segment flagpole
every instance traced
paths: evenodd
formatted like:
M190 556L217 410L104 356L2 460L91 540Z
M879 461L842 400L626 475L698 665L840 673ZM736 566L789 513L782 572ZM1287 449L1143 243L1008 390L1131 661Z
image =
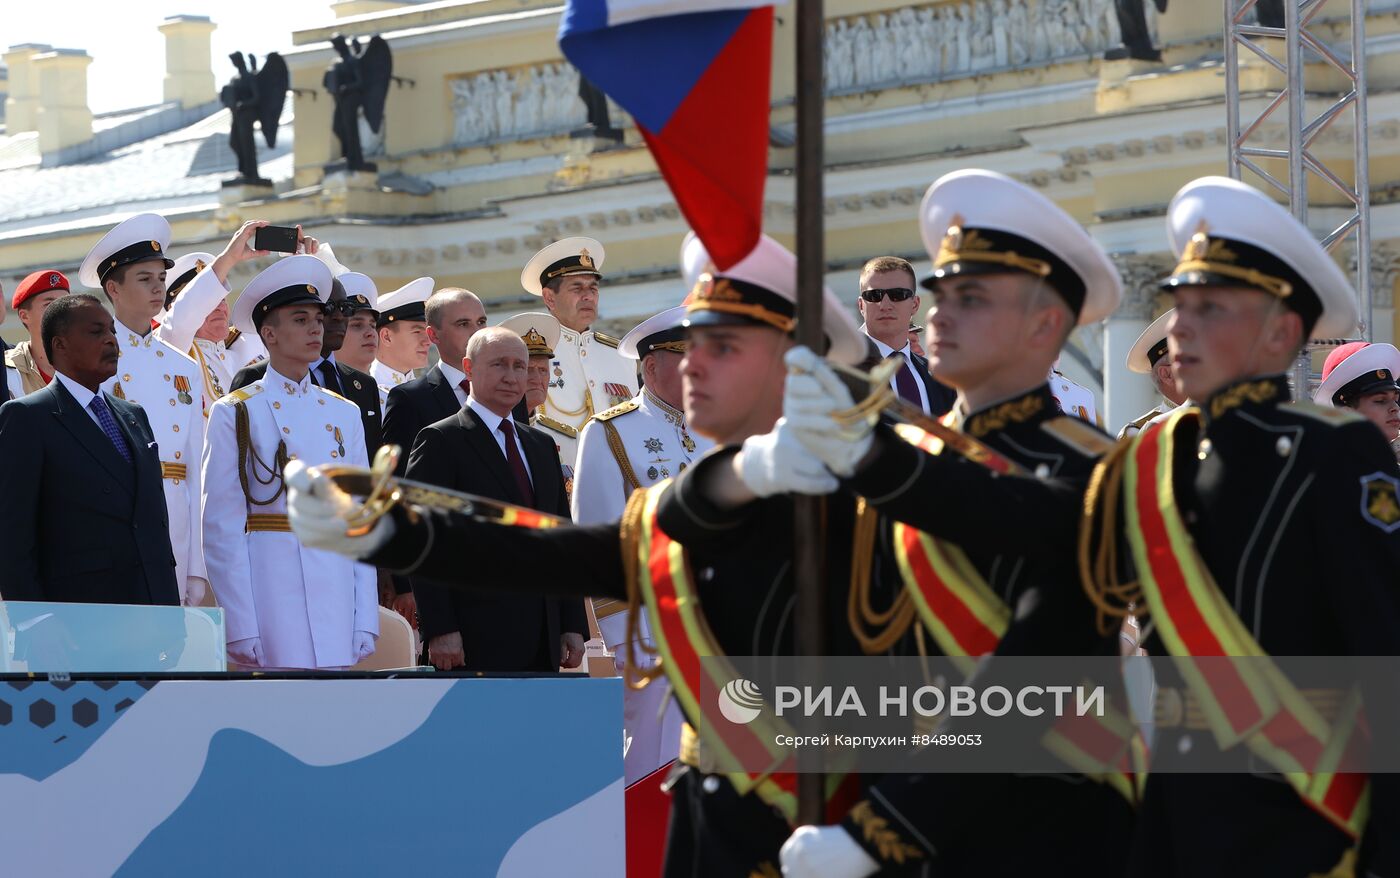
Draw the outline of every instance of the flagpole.
M823 44L824 26L823 0L796 0L796 243L798 291L796 341L818 352L824 351L823 316L824 239L823 152L824 76ZM825 589L823 511L824 498L798 495L794 505L794 572L796 584L796 653L802 657L822 657L825 652ZM798 776L798 825L825 823L824 775L808 769ZM821 768L819 752L811 751L818 760L816 768Z

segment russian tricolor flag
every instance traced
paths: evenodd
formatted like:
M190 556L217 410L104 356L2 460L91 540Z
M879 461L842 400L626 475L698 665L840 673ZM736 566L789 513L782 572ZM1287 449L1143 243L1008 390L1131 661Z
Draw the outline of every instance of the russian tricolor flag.
M758 0L568 0L559 32L560 49L582 74L634 117L680 208L719 269L725 269L743 259L759 241L767 163L773 2Z

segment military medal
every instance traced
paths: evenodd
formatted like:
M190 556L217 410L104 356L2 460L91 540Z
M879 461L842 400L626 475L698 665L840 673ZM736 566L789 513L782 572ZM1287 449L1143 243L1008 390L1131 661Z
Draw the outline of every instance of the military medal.
M346 454L343 442L343 436L339 427L335 427L333 431L334 438L337 443L337 448L339 456L343 458Z
M190 385L187 376L176 374L173 379L173 385L176 390L179 401L183 404L188 405L192 405L192 396L190 392Z
M647 471L647 475L650 480L655 481L657 480L659 476L657 468L654 466L650 466Z
M659 454L663 449L662 442L656 438L647 438L644 442L644 446L646 450L654 454Z
M696 448L696 444L692 437L690 437L686 431L682 430L681 434L683 446L687 453L693 453Z

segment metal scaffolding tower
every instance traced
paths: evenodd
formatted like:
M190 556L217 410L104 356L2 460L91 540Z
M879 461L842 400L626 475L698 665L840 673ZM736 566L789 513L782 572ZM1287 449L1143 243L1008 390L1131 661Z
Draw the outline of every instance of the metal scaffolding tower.
M1365 0L1343 0L1332 5L1348 7L1349 21L1333 15L1324 22L1316 21L1329 0L1224 0L1226 89L1229 175L1239 180L1246 167L1285 197L1294 216L1306 226L1308 218L1310 174L1323 184L1325 192L1340 194L1352 211L1320 241L1332 251L1349 239L1354 242L1358 301L1363 339L1372 337L1372 301L1370 279L1370 235L1365 56ZM1241 125L1241 47L1283 75L1283 86L1247 125ZM1326 158L1313 150L1320 136L1342 117L1350 115L1354 148L1350 173L1329 167ZM1314 92L1310 112L1306 76L1310 64L1319 79L1333 72L1341 76L1345 91L1324 107L1328 98ZM1287 149L1262 145L1267 123L1277 124L1280 112L1286 119ZM1342 57L1320 32L1322 28L1350 30L1350 57ZM1311 362L1306 350L1300 360L1295 387L1306 388ZM1264 165L1286 163L1286 173L1271 173ZM1247 22L1253 9L1260 23ZM1337 344L1338 340L1318 340L1314 342Z

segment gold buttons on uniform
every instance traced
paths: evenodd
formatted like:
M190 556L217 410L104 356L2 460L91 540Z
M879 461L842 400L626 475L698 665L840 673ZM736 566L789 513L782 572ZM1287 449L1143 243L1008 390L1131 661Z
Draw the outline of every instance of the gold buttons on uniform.
M283 427L282 430L285 434L289 434L291 430L287 427Z
M172 398L172 399L169 400L169 404L172 406L176 406L176 400Z
M167 374L163 376L163 379L168 382L171 380L171 375Z
M275 409L279 409L282 407L281 406L280 402L274 401L273 404L273 408Z
M1287 457L1291 451L1292 445L1292 440L1286 436L1280 436L1276 443L1276 450L1279 455L1283 457Z
M1212 448L1212 443L1208 438L1203 440L1199 443L1197 456L1199 460L1204 460L1210 455Z
M324 399L319 399L318 397L317 403L321 405L325 405L325 403Z
M132 381L132 377L130 373L123 374L123 381L128 383Z
M163 357L165 353L161 350L157 350L156 352L156 356L159 357Z
M172 427L173 431L178 433L180 430L180 428L178 424L174 425L172 425Z
M178 460L182 457L181 452L177 451L174 454L175 459Z
M330 452L330 456L334 459L338 457L337 452L333 450L333 451Z
M325 429L329 432L333 432L334 428L333 425L329 423L325 425Z

